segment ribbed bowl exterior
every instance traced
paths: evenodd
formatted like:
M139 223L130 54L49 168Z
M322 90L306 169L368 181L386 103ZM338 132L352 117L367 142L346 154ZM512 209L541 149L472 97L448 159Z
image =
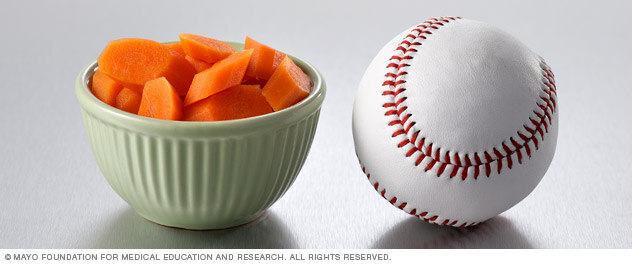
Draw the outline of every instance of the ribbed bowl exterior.
M152 119L129 114L104 104L89 93L88 83L97 63L90 64L80 75L77 81L77 96L82 107L81 111L88 139L99 168L113 189L143 217L163 225L191 229L218 229L240 225L255 219L283 195L297 177L308 154L318 122L320 107L324 98L325 88L319 73L308 64L293 58L314 81L314 89L309 97L292 108L264 116L239 120L215 122L183 122Z
M295 123L267 131L231 137L186 139L147 134L122 128L82 111L86 131L96 160L103 174L113 189L143 217L164 225L194 229L215 229L239 225L253 220L285 193L298 174L307 156L317 125L319 110Z

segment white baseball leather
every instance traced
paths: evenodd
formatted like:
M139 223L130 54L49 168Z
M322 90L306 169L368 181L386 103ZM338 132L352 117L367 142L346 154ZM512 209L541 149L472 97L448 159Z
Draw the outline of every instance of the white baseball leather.
M516 39L499 29L481 22L453 17L442 17L429 20L406 30L387 43L372 61L360 83L353 110L353 132L356 154L373 187L385 198L395 206L426 221L442 225L461 226L474 225L499 214L521 201L534 189L545 173L553 157L556 144L558 122L556 90L552 72L543 60Z

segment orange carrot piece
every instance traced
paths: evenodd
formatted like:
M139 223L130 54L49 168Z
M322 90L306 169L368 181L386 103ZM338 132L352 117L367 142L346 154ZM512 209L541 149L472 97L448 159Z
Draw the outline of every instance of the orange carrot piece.
M186 93L196 72L194 68L188 63L184 57L180 55L175 51L160 43L151 40L131 39L121 39L110 42L103 51L97 60L99 67L105 74L127 86L139 86L143 85L148 81L163 76L176 88L179 95L184 96Z
M183 49L182 44L179 42L174 42L172 43L167 43L163 45L165 45L178 53L183 56L186 56L186 54Z
M141 94L132 89L124 87L119 93L116 98L115 107L119 109L130 113L137 114L141 103Z
M255 77L261 79L268 80L274 71L281 62L285 56L285 54L281 52L260 43L256 41L249 37L246 37L244 49L248 49L252 48L254 51L249 63L246 73L247 76Z
M183 109L182 102L175 89L164 76L156 79L146 82L144 87L141 101L138 113L138 115L155 118L169 120L181 120L183 113Z
M116 99L117 95L123 87L121 84L112 79L101 71L97 70L93 75L92 80L92 93L100 100L109 105L114 106Z
M297 66L292 61L289 56L286 56L274 72L262 90L262 93L275 112L293 105L307 97L311 91L312 86L309 77Z
M214 63L227 57L236 52L236 50L231 44L214 39L186 33L183 33L179 35L185 53L193 58L204 61L208 63Z
M261 115L273 112L271 107L263 96L259 85L238 85L225 90L184 108L184 121L216 121L238 119Z
M185 58L196 70L198 73L203 71L211 67L213 65L204 61L198 60L188 55L186 55Z
M209 68L195 75L184 101L185 107L206 98L214 94L233 86L240 84L244 75L253 50L249 49L244 51L235 53L224 59L214 64Z
M264 87L267 81L266 80L254 78L248 79L247 80L245 76L241 83L243 85L258 85L262 88Z
M126 84L125 83L124 88L127 88L136 92L141 95L144 87L144 85L138 85Z

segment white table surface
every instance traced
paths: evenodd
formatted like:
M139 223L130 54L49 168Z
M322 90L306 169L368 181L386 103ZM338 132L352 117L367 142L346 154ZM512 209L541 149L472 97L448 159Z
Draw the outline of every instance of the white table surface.
M459 2L437 1L217 1L107 1L4 1L0 10L0 184L0 248L260 248L632 248L632 142L631 125L632 69L631 2L587 1L467 1ZM163 41L175 40L181 31L241 42L246 35L311 62L324 74L328 89L312 149L298 178L288 192L257 221L237 229L197 232L162 227L142 219L110 188L98 169L88 144L74 91L75 78L82 68L95 59L108 41L124 37L140 37ZM467 229L442 228L424 223L395 208L377 194L361 172L354 153L351 131L351 109L357 85L365 69L378 49L399 32L430 17L443 15L461 16L494 24L515 36L547 60L556 75L559 90L560 128L556 155L547 173L537 188L520 204L475 228Z

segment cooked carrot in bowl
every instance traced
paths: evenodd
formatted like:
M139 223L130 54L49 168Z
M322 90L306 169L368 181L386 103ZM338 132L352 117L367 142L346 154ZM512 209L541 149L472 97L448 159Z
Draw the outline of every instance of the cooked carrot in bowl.
M105 48L97 60L99 68L93 76L91 91L98 99L109 105L130 113L153 118L180 121L218 121L245 118L262 115L287 108L306 98L311 91L312 85L309 78L286 54L246 37L244 51L238 51L231 44L215 39L184 33L179 35L181 42L163 44L151 40L132 38L111 41Z

